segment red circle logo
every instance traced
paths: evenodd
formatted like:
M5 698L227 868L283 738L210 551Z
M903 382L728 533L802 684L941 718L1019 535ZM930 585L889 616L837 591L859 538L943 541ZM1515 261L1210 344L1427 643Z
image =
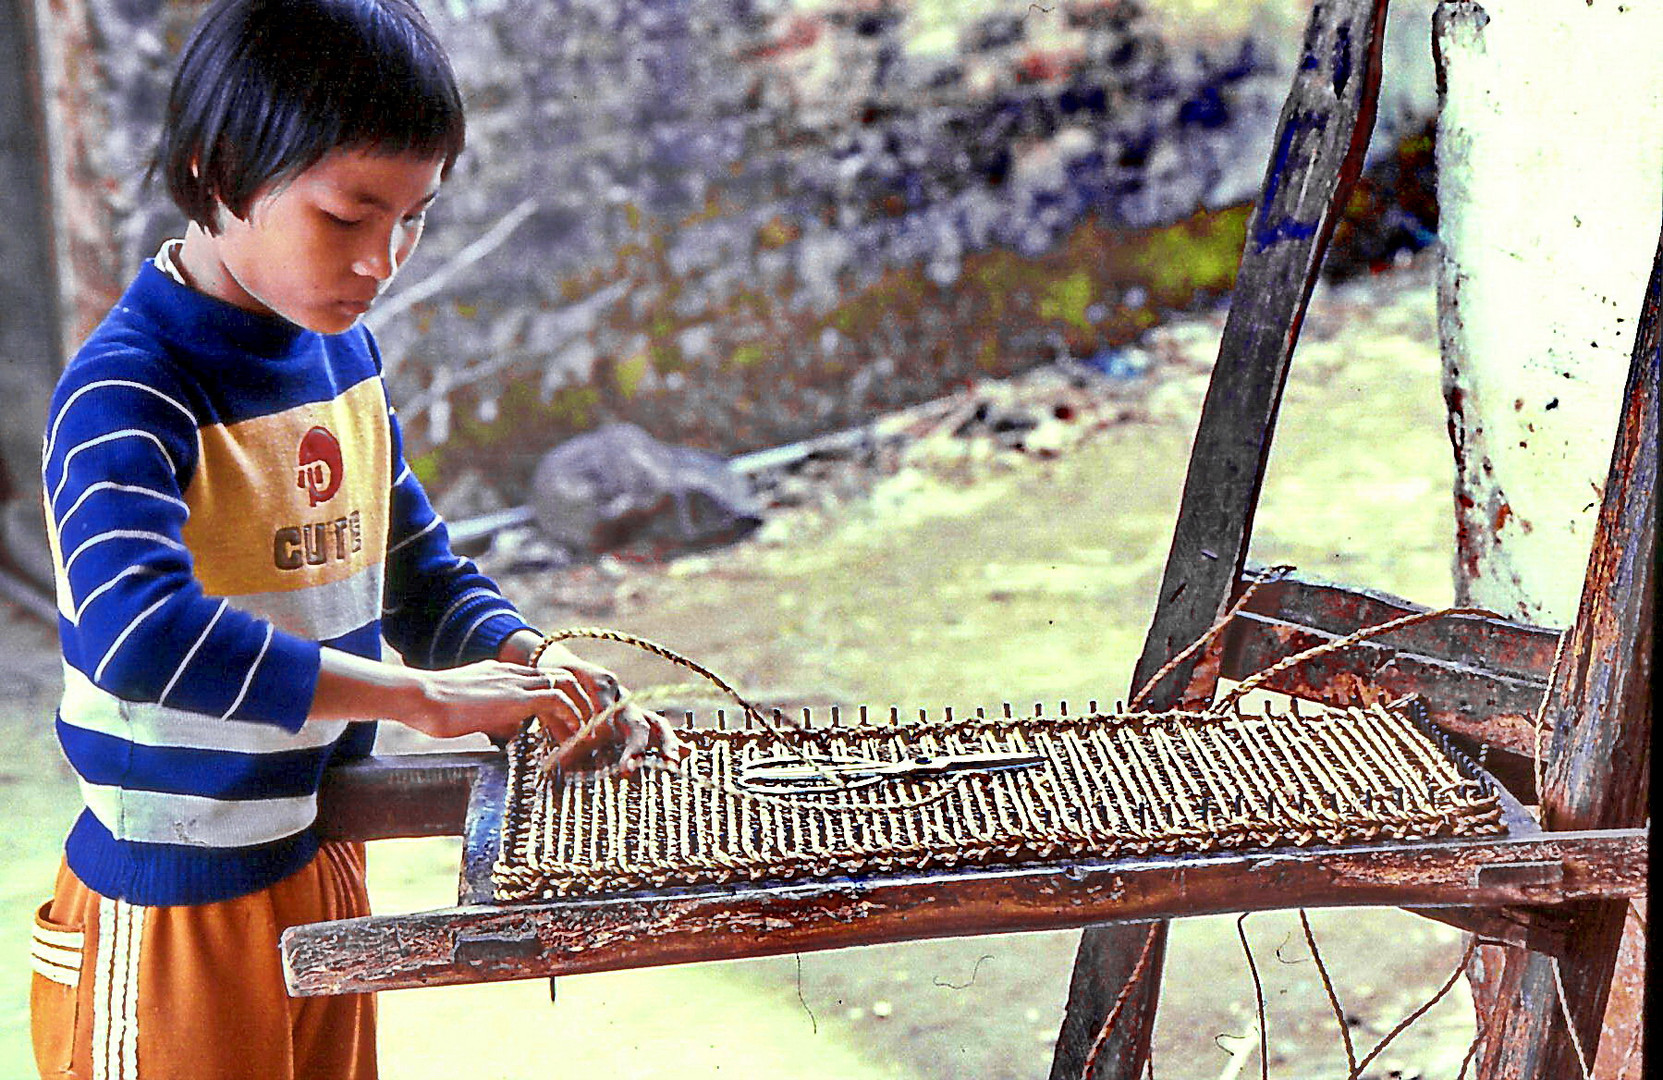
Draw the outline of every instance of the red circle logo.
M339 491L343 477L343 460L339 442L329 430L321 426L314 426L303 437L298 447L297 486L307 491L310 506L315 506L327 501Z

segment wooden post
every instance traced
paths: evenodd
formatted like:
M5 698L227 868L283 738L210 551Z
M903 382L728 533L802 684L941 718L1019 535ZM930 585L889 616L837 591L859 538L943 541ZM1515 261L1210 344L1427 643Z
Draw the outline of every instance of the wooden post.
M1329 236L1364 160L1378 95L1387 0L1318 0L1312 11L1292 89L1283 108L1258 207L1252 219L1216 366L1203 407L1154 620L1134 677L1134 692L1174 655L1206 632L1226 605L1243 566L1288 365ZM1092 927L1083 932L1050 1074L1052 1080L1080 1077L1105 1019L1131 977L1150 927ZM1126 999L1110 1037L1098 1053L1096 1075L1107 1080L1132 1080L1148 1056L1166 941L1165 922L1155 925L1145 972ZM1193 661L1172 673L1147 699L1153 709L1211 696L1216 669L1192 685Z
M45 150L48 135L42 97L37 30L31 0L5 0L0 3L0 181L0 219L8 224L0 233L0 266L7 268L0 280L0 394L10 404L12 417L23 420L0 429L0 574L19 571L39 587L51 585L51 563L40 519L40 434L36 418L43 417L62 362L55 252ZM38 602L30 606L56 622L51 605Z
M1661 235L1633 351L1622 417L1577 618L1546 713L1553 730L1541 807L1544 825L1550 830L1619 827L1643 822L1648 816L1651 654L1654 638L1659 386L1663 349L1659 307L1663 281L1663 239ZM1500 978L1501 1015L1490 1017L1479 1074L1485 1080L1561 1080L1583 1076L1594 1062L1626 912L1624 902L1573 904L1567 958L1561 961L1520 950L1509 951ZM1564 1021L1568 1013L1576 1038Z

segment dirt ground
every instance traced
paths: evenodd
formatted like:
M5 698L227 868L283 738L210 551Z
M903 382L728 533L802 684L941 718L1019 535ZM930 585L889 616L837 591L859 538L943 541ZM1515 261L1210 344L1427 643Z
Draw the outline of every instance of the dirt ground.
M541 626L614 625L694 656L762 700L950 706L1124 697L1165 560L1190 441L1223 314L1179 319L1149 336L1150 374L1122 385L1048 457L997 448L988 440L930 437L903 454L892 472L773 517L741 545L668 563L505 574L504 586ZM552 1005L546 981L383 994L382 1071L390 1078L584 1077L1029 1078L1046 1075L1078 934L1060 932L970 938L561 979ZM1250 558L1259 563L1294 563L1307 575L1375 587L1436 606L1451 599L1450 451L1444 434L1430 268L1425 262L1317 294L1290 377ZM8 747L0 782L0 1077L32 1075L27 1036L27 914L47 892L77 796L49 732L58 679L50 631L8 609L0 630L0 723ZM1253 982L1232 915L1181 920L1174 925L1155 1040L1155 1076L1209 1079L1259 1074ZM1347 909L1310 914L1360 1056L1445 981L1462 949L1455 930L1393 910ZM1244 922L1267 1003L1270 1076L1344 1076L1343 1041L1294 912L1255 914ZM1473 1032L1465 981L1374 1060L1367 1078L1454 1078ZM438 839L373 845L372 892L381 911L452 904L459 844ZM681 678L632 656L588 649L639 687Z

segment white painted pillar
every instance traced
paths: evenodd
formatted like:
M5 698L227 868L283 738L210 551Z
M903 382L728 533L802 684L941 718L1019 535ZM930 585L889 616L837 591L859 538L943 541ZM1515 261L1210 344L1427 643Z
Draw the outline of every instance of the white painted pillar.
M1574 621L1598 512L1640 306L1663 221L1663 3L1652 0L1442 0L1435 18L1434 44L1442 65L1437 157L1440 212L1439 322L1450 433L1455 455L1456 603L1481 605L1529 622L1564 627ZM1630 918L1593 1074L1603 1080L1639 1080L1643 938ZM1470 969L1481 1026L1494 1007L1500 952L1485 946Z
M1437 155L1442 247L1439 302L1445 388L1456 468L1456 600L1540 624L1566 626L1573 620L1587 563L1642 297L1663 221L1663 1L1628 0L1443 0L1434 33L1444 72Z

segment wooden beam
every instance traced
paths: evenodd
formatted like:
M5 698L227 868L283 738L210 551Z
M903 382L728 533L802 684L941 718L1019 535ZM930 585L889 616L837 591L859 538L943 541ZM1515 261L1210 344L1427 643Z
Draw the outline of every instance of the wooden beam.
M1138 685L1207 630L1223 609L1242 571L1286 376L1311 289L1316 281L1327 239L1355 181L1374 123L1386 0L1320 0L1313 7L1294 84L1283 110L1259 205L1251 221L1216 364L1203 406L1154 618L1137 670ZM1189 672L1181 667L1167 685L1186 686Z
M1535 682L1545 689L1561 628L1539 627L1502 618L1463 615L1407 627L1374 640L1403 650L1500 675ZM1243 611L1305 626L1339 636L1405 615L1429 610L1428 606L1374 589L1319 580L1298 573L1262 583ZM1244 587L1263 573L1263 568L1252 568L1240 584Z
M1258 204L1251 219L1218 358L1203 406L1156 610L1132 686L1141 687L1165 662L1203 634L1223 610L1243 567L1288 366L1329 237L1360 170L1375 118L1387 0L1317 0L1312 9L1293 85L1283 107ZM1083 933L1050 1072L1051 1080L1079 1077L1111 1007L1130 977L1149 930L1098 928ZM1165 925L1154 928L1147 971L1126 998L1119 1021L1095 1059L1102 1080L1134 1080L1148 1054L1166 945ZM1181 666L1149 699L1154 708L1176 705L1187 695L1209 697L1215 677L1208 673L1192 688L1193 666Z
M1579 608L1547 714L1553 732L1542 800L1543 823L1549 829L1609 828L1635 824L1648 819L1649 741L1652 715L1651 662L1655 630L1657 488L1660 368L1663 359L1663 237L1662 233L1638 324L1623 412ZM1569 955L1562 960L1517 951L1507 956L1500 978L1499 1000L1518 1003L1491 1020L1478 1074L1487 1080L1554 1080L1582 1075L1596 1057L1627 905L1610 901L1580 905L1569 931Z
M460 834L463 830L470 793L476 773L484 763L503 757L499 752L483 751L380 756L328 769L319 792L318 828L325 838L358 841Z
M1078 927L1090 923L1299 907L1406 904L1503 907L1642 895L1647 887L1647 830L1631 830L1127 858L999 869L988 868L726 887L672 888L614 896L506 905L475 904L439 911L302 925L284 932L282 948L289 991L300 996L584 973L942 937Z
M1431 719L1450 735L1459 749L1480 760L1487 770L1524 800L1534 802L1534 717L1544 697L1560 630L1477 616L1452 616L1364 642L1279 673L1264 687L1328 705L1358 705L1363 687L1394 697L1414 693L1427 701ZM1261 586L1221 639L1220 675L1240 680L1295 652L1407 614L1428 610L1425 606L1381 592L1290 576Z
M1523 679L1393 646L1388 640L1366 641L1285 670L1266 680L1260 687L1325 704L1342 706L1361 703L1364 690L1378 692L1390 700L1411 693L1426 699L1431 720L1460 739L1462 750L1483 758L1485 767L1526 800L1534 801L1532 765L1533 717L1544 696L1547 683ZM1342 636L1249 613L1242 613L1219 668L1225 677L1244 678L1302 649L1339 640Z
M1413 905L1404 910L1474 934L1485 943L1509 945L1554 957L1568 956L1571 947L1569 941L1570 917L1563 909L1540 905L1487 908L1438 908Z
M477 769L469 796L466 818L463 831L464 841L459 888L459 904L488 903L495 897L492 872L500 854L503 817L508 787L506 753L495 753Z

